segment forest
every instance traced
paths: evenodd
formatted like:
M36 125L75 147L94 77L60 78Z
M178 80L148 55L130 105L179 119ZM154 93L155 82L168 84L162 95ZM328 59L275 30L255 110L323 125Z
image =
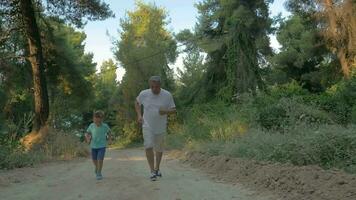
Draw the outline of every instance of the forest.
M292 14L287 17L270 17L270 6L273 0L201 0L195 6L198 12L195 28L176 32L169 31L169 14L166 9L155 4L136 1L135 10L127 11L126 17L117 22L118 34L113 42L115 58L107 60L99 66L93 60L93 53L85 53L86 34L82 29L88 21L104 20L114 15L108 4L99 0L80 1L76 0L0 0L0 169L7 169L28 166L41 162L58 158L71 158L87 155L83 138L86 127L90 124L94 110L103 109L106 116L105 120L112 128L115 140L112 146L125 148L142 142L141 128L137 122L134 101L141 90L148 88L148 78L153 75L161 75L162 87L172 92L177 106L177 115L170 117L167 144L170 149L186 149L205 152L211 155L221 155L281 163L290 163L297 166L316 165L326 169L335 168L352 174L356 172L356 0L288 0L284 7ZM279 50L271 49L270 35L275 35L281 46ZM183 68L175 72L171 66L183 54ZM116 71L119 67L126 70L122 80L118 81Z

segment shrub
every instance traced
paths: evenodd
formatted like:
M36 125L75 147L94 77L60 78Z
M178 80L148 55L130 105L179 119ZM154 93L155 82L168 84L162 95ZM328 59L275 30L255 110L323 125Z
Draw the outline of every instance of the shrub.
M211 154L222 154L235 157L242 157L252 159L277 162L286 163L290 163L296 165L318 165L325 168L338 168L349 172L356 173L356 127L351 127L347 128L335 125L325 125L314 129L306 125L301 125L286 133L267 132L256 129L252 129L246 134L231 141L224 142L220 141L206 143L205 145L201 145L200 149Z
M55 160L59 159L63 160L72 159L76 157L84 157L88 156L89 151L87 145L80 142L78 138L73 134L50 130L48 135L42 143L33 147L34 148L28 151L23 148L19 143L7 142L2 141L0 151L0 169L8 169L21 167L30 166L37 163L48 160Z
M283 126L287 124L287 118L286 120L287 114L287 113L281 106L272 104L261 109L259 112L258 116L257 121L263 128L268 129L279 129L283 127Z

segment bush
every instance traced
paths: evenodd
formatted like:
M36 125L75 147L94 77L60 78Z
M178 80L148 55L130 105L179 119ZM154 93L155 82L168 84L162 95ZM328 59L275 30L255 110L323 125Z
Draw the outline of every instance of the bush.
M356 123L356 82L354 79L341 82L331 88L327 92L319 94L311 94L295 82L270 88L268 93L259 93L255 96L244 94L237 96L235 105L214 102L206 104L196 105L184 115L184 123L180 134L175 137L184 137L179 141L185 141L188 148L195 151L202 151L214 155L224 154L230 156L242 157L252 159L286 163L291 163L295 165L318 165L325 168L338 168L349 172L356 173L356 127L351 125L350 122Z
M356 106L355 104L352 108L351 113L351 123L356 124Z
M252 129L246 134L231 141L224 142L220 141L206 142L208 143L198 145L200 151L206 152L212 155L219 155L221 154L234 157L240 157L265 161L269 161L285 163L290 163L296 165L318 165L325 168L339 168L352 173L356 173L356 127L345 128L340 126L332 125L327 125L314 129L307 126L299 126L287 133L266 132L256 129Z
M322 109L328 112L332 113L334 121L338 122L337 123L345 125L351 122L353 118L352 113L353 107L356 106L356 77L354 77L349 80L344 80L335 85L330 88L324 93L320 95L316 98L314 98L314 102Z
M323 124L335 124L331 114L317 108L319 107L312 104L308 105L304 103L304 99L296 96L287 98L285 97L272 101L275 103L261 103L260 97L257 109L255 118L257 125L267 130L275 130L282 131L291 127L295 126L299 124L306 123L311 125L316 126Z
M259 112L257 119L257 121L263 128L268 129L279 129L281 128L288 123L286 118L287 116L287 112L281 106L272 104L261 109Z
M48 159L63 159L67 160L72 159L78 157L86 157L89 153L88 154L88 149L86 144L80 142L78 136L77 138L74 134L64 133L66 132L51 131L43 144L41 144L39 151L44 153Z
M178 135L182 141L187 142L185 146L193 150L206 152L212 155L217 155L224 154L230 156L243 157L252 159L286 163L291 163L295 165L317 165L327 168L335 167L349 172L356 173L356 127L352 126L346 127L336 124L332 114L318 108L315 104L314 97L306 98L310 101L309 105L305 103L305 96L284 97L276 99L270 96L264 94L260 94L256 99L248 95L241 95L237 105L201 105L194 107L193 111L187 113L188 116L182 128L182 133ZM275 102L274 104L266 103L268 102Z
M293 80L289 83L285 84L272 86L269 90L269 95L272 97L277 99L285 97L303 96L309 94L308 90L304 89L298 82Z
M72 134L52 130L51 129L49 133L42 144L36 146L32 149L28 151L19 144L21 143L8 142L2 141L0 151L0 169L7 169L31 166L37 163L42 162L48 160L65 160L72 159L76 157L86 157L89 153L87 145L80 142L76 136Z
M188 141L197 140L195 141L206 140L229 140L245 133L248 127L248 120L243 116L239 114L241 113L236 105L227 105L221 102L217 102L219 103L201 105L193 107L193 109L187 113L181 131L185 137L187 137Z

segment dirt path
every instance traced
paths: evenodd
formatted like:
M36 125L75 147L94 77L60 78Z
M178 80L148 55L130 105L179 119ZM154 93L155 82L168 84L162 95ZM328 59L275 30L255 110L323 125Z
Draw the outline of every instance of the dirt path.
M142 149L130 149L128 150L109 150L105 159L103 173L104 179L100 181L95 180L93 169L91 161L87 159L79 161L67 161L45 164L32 168L18 169L6 172L0 172L0 200L40 200L44 199L59 200L79 199L112 200L139 200L143 199L152 200L156 199L167 200L223 200L228 199L251 200L263 200L268 198L246 189L238 185L229 185L215 182L196 169L192 169L187 165L181 164L175 159L166 156L162 165L164 177L155 182L148 181L147 164Z

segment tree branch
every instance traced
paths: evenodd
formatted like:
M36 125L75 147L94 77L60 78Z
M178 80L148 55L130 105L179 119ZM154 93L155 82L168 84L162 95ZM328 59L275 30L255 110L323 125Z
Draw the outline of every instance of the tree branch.
M12 28L11 28L2 33L0 33L1 37L0 38L0 45L4 43L5 42L10 38L12 32L19 30L21 29L18 27L14 27Z

